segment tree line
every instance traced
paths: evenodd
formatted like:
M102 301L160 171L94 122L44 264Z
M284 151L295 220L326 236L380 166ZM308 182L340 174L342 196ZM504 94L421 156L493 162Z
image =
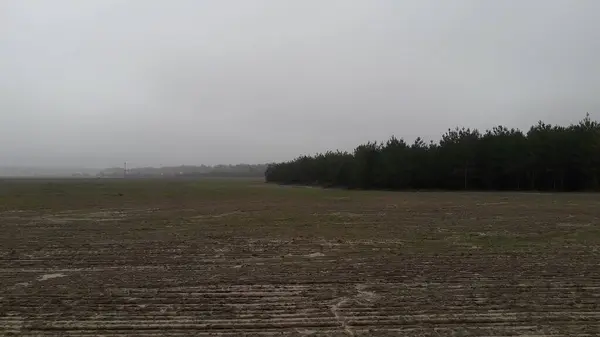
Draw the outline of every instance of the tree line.
M270 164L265 171L266 181L276 183L367 189L382 189L507 190L574 191L600 190L600 123L591 119L589 113L581 122L564 127L539 122L525 133L520 130L498 126L484 132L468 128L449 129L438 142L425 142L419 137L411 144L394 137L385 142L370 142L357 146L353 152L331 151L311 156L302 156L287 162Z
M263 176L267 166L263 164L254 165L248 164L238 164L236 165L214 165L216 166L201 165L197 166L193 165L169 166L165 167L141 167L131 168L117 167L105 169L98 173L98 177L116 177L121 178L125 177L132 178L161 178L184 177L248 177L259 178Z

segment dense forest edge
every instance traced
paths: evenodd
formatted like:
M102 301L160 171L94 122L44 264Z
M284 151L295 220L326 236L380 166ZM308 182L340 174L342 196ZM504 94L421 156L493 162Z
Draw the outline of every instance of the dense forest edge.
M357 146L353 152L331 151L311 156L302 156L287 162L269 164L265 172L265 180L271 183L366 189L413 190L417 189L450 190L595 191L600 190L600 124L588 115L579 123L566 126L551 125L540 121L525 133L520 130L498 126L482 133L475 129L463 128L449 129L438 142L425 142L419 137L410 145L403 140L393 137L386 142L371 142Z

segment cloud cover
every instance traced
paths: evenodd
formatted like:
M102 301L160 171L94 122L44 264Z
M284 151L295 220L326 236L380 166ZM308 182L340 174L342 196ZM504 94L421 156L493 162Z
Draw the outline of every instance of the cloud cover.
M499 124L526 129L538 120L564 124L577 121L588 112L600 118L600 65L597 61L600 49L600 2L579 0L434 1L430 0L324 1L231 0L221 1L103 0L1 1L0 7L0 157L3 165L77 166L100 167L119 165L126 160L136 166L161 165L271 162L331 149L349 150L367 140L384 140L393 135L411 140L418 136L436 140L447 128L459 125L486 128Z

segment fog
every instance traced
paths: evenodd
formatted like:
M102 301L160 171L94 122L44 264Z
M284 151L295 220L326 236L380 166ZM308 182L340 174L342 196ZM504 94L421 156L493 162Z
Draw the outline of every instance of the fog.
M461 125L483 129L499 124L526 129L538 121L566 124L580 120L588 112L600 119L600 20L600 2L579 0L430 1L426 0L352 1L346 0L304 1L94 0L7 0L0 3L0 165L107 167L129 162L131 166L273 162L331 149L350 150L367 140L384 140L393 135L411 141L418 136L436 140L448 128Z

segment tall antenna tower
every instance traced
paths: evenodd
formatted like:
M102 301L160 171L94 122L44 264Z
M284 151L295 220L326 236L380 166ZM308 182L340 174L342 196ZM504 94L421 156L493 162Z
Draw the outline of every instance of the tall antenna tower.
M124 168L123 177L126 178L127 174L127 162L124 162Z

